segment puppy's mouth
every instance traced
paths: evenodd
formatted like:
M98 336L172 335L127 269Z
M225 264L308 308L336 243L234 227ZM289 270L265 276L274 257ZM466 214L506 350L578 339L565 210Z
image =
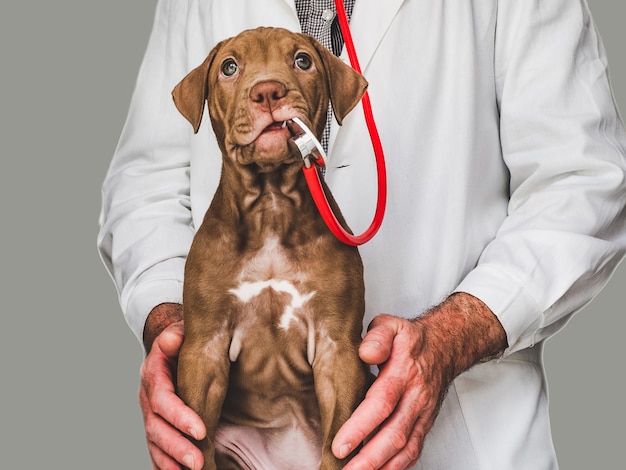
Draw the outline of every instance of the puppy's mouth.
M257 151L264 151L270 153L275 152L278 154L283 153L283 148L288 140L291 136L291 132L287 126L287 121L273 121L268 125L260 130L260 131L252 143Z
M268 169L273 169L283 165L302 162L302 156L292 141L295 134L291 124L292 118L297 117L308 124L309 120L305 113L290 107L275 113L264 113L250 116L250 123L244 123L239 126L232 126L233 132L227 140L227 152L232 155L238 163L245 166L254 165Z
M287 125L287 121L279 120L270 120L258 126L256 132L249 133L246 139L241 139L239 144L234 146L236 157L240 164L246 165L255 164L264 168L268 168L273 169L275 166L295 161L293 153L288 144L289 139L293 136Z
M278 122L276 121L266 127L262 130L260 135L270 132L282 131L286 129L287 127L287 121Z

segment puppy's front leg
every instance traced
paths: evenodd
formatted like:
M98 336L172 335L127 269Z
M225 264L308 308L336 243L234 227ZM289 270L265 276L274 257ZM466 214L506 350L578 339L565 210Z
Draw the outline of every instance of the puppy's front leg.
M337 432L364 398L367 386L369 372L366 365L358 358L358 344L354 344L341 340L336 342L329 339L323 339L318 341L316 358L313 365L313 369L316 393L320 409L323 438L322 457L320 469L324 470L339 469L343 467L350 458L339 460L332 454L331 445Z
M203 453L205 461L203 470L215 470L215 437L221 411L228 386L230 363L228 359L228 351L230 343L230 336L223 332L206 341L192 341L186 337L180 352L178 367L178 393L182 400L198 413L205 423L207 434L206 438L196 443Z

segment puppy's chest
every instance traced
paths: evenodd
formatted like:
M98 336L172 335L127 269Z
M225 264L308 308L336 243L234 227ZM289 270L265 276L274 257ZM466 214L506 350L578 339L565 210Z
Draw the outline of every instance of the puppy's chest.
M282 246L276 237L268 237L260 250L244 259L241 268L232 285L228 286L227 294L231 296L239 313L240 324L263 323L286 332L299 326L304 328L311 319L313 313L311 309L312 300L321 294L311 280L312 275L311 267L304 263L295 260L291 252Z

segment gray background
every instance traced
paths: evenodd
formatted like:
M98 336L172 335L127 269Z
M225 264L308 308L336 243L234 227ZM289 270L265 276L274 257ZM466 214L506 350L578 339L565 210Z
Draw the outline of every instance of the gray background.
M1 3L0 10L0 146L2 153L0 180L2 322L0 328L0 468L149 469L140 413L136 401L141 350L121 316L114 288L98 258L95 246L100 198L100 186L120 132L152 22L155 0L69 0ZM625 414L622 351L619 344L626 326L621 295L626 287L626 265L621 266L603 293L547 345L546 356L551 395L554 438L562 469L622 468ZM615 93L621 109L626 111L625 1L591 0L591 6L608 50Z

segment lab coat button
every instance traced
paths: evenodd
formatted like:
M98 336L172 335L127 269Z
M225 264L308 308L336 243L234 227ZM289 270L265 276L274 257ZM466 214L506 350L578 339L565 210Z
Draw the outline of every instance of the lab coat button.
M322 19L327 22L332 20L335 16L335 12L333 10L329 9L325 9L322 14Z

